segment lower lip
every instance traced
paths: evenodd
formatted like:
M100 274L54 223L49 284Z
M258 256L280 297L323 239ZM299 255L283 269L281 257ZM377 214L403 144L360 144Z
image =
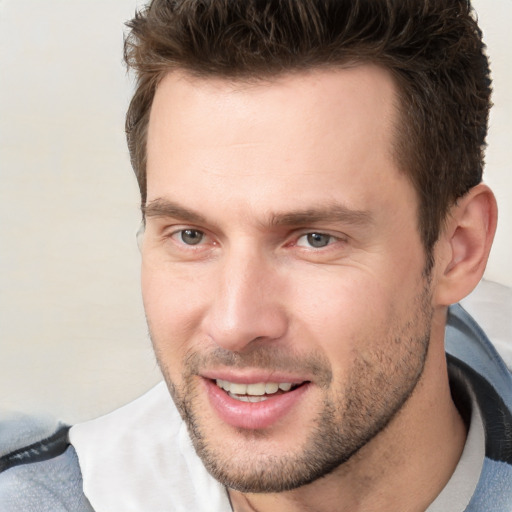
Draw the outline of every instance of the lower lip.
M286 415L303 397L309 387L308 383L302 385L291 391L278 395L270 397L263 401L254 403L248 402L243 402L230 397L226 392L218 387L215 382L205 378L205 382L210 402L220 419L232 426L238 428L254 430L259 430L271 427Z

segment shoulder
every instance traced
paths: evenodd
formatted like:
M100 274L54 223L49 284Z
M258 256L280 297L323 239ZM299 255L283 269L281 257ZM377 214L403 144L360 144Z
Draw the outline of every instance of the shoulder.
M3 413L0 425L0 509L12 512L24 511L43 512L59 512L64 511L93 512L83 493L81 473L75 451L68 443L68 426L43 418L38 418L12 413Z
M503 461L496 461L486 457L478 486L472 499L465 512L510 512L512 509L512 492L510 483L512 480L512 466Z
M447 353L463 363L482 379L486 380L498 395L502 397L508 410L512 410L512 288L487 281L483 281L474 292L459 305L451 306L448 315L445 343Z
M481 327L507 365L509 369L512 369L512 287L483 279L476 289L466 298L460 303L463 307L476 321Z
M497 346L495 338L489 339L488 334L492 335L493 330L482 316L477 317L478 322L459 304L450 308L446 330L446 350L452 380L458 381L459 389L463 387L481 411L486 434L486 456L492 460L502 462L509 465L508 472L512 467L512 374L507 359L512 341L512 328L508 335L503 328L507 321L510 325L510 313L503 315L501 346ZM478 312L473 309L473 313L476 317Z
M512 374L510 370L512 363L512 289L484 282L484 290L463 303L464 308L459 305L452 306L449 312L446 333L446 348L452 384L456 384L455 389L461 390L469 397L470 407L477 407L481 414L485 436L485 459L476 491L466 512L503 512L512 510L512 488L510 484L512 477Z

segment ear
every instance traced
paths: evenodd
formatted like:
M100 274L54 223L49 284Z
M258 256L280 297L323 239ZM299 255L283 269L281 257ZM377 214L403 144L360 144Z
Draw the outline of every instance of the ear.
M479 184L473 188L454 205L448 214L438 242L435 247L436 265L435 271L437 282L434 294L435 303L440 306L446 306L458 302L472 291L476 286L484 273L496 228L497 220L497 204L493 193L485 184Z

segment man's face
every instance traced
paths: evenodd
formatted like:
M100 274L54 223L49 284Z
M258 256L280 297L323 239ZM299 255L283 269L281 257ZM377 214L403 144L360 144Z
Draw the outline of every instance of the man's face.
M272 492L298 487L332 470L377 436L410 396L422 372L427 350L431 317L430 290L423 274L425 257L417 228L417 200L410 182L398 170L393 157L393 126L397 121L394 83L385 71L368 65L351 68L291 75L256 84L192 78L177 72L168 75L158 87L149 122L146 228L143 245L142 283L145 308L156 355L179 411L187 422L195 448L212 474L226 485L247 492Z

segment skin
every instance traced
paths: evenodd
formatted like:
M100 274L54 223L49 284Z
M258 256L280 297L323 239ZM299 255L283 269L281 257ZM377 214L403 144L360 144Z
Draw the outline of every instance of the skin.
M397 123L395 86L388 73L378 67L364 66L281 76L269 82L245 83L195 78L177 71L166 76L157 89L149 122L146 227L142 248L142 284L145 309L156 354L174 400L188 424L195 447L209 470L228 487L234 510L423 511L444 487L459 460L467 431L450 396L443 342L446 306L475 285L484 268L472 265L474 277L463 266L477 250L484 255L491 243L477 243L458 220L481 218L481 210L493 203L486 189L480 189L454 211L436 249L434 269L428 279L424 274L425 256L417 225L417 199L412 186L393 158L393 126ZM303 392L287 411L264 428L251 428L250 415L244 428L233 427L220 416L209 395L207 382L217 371L244 382L268 380L307 382ZM313 473L305 461L313 457L324 468ZM466 206L478 195L482 207L468 213ZM310 233L323 234L321 247L312 247ZM479 231L491 231L495 216L489 215ZM466 278L464 286L452 286L451 276Z

